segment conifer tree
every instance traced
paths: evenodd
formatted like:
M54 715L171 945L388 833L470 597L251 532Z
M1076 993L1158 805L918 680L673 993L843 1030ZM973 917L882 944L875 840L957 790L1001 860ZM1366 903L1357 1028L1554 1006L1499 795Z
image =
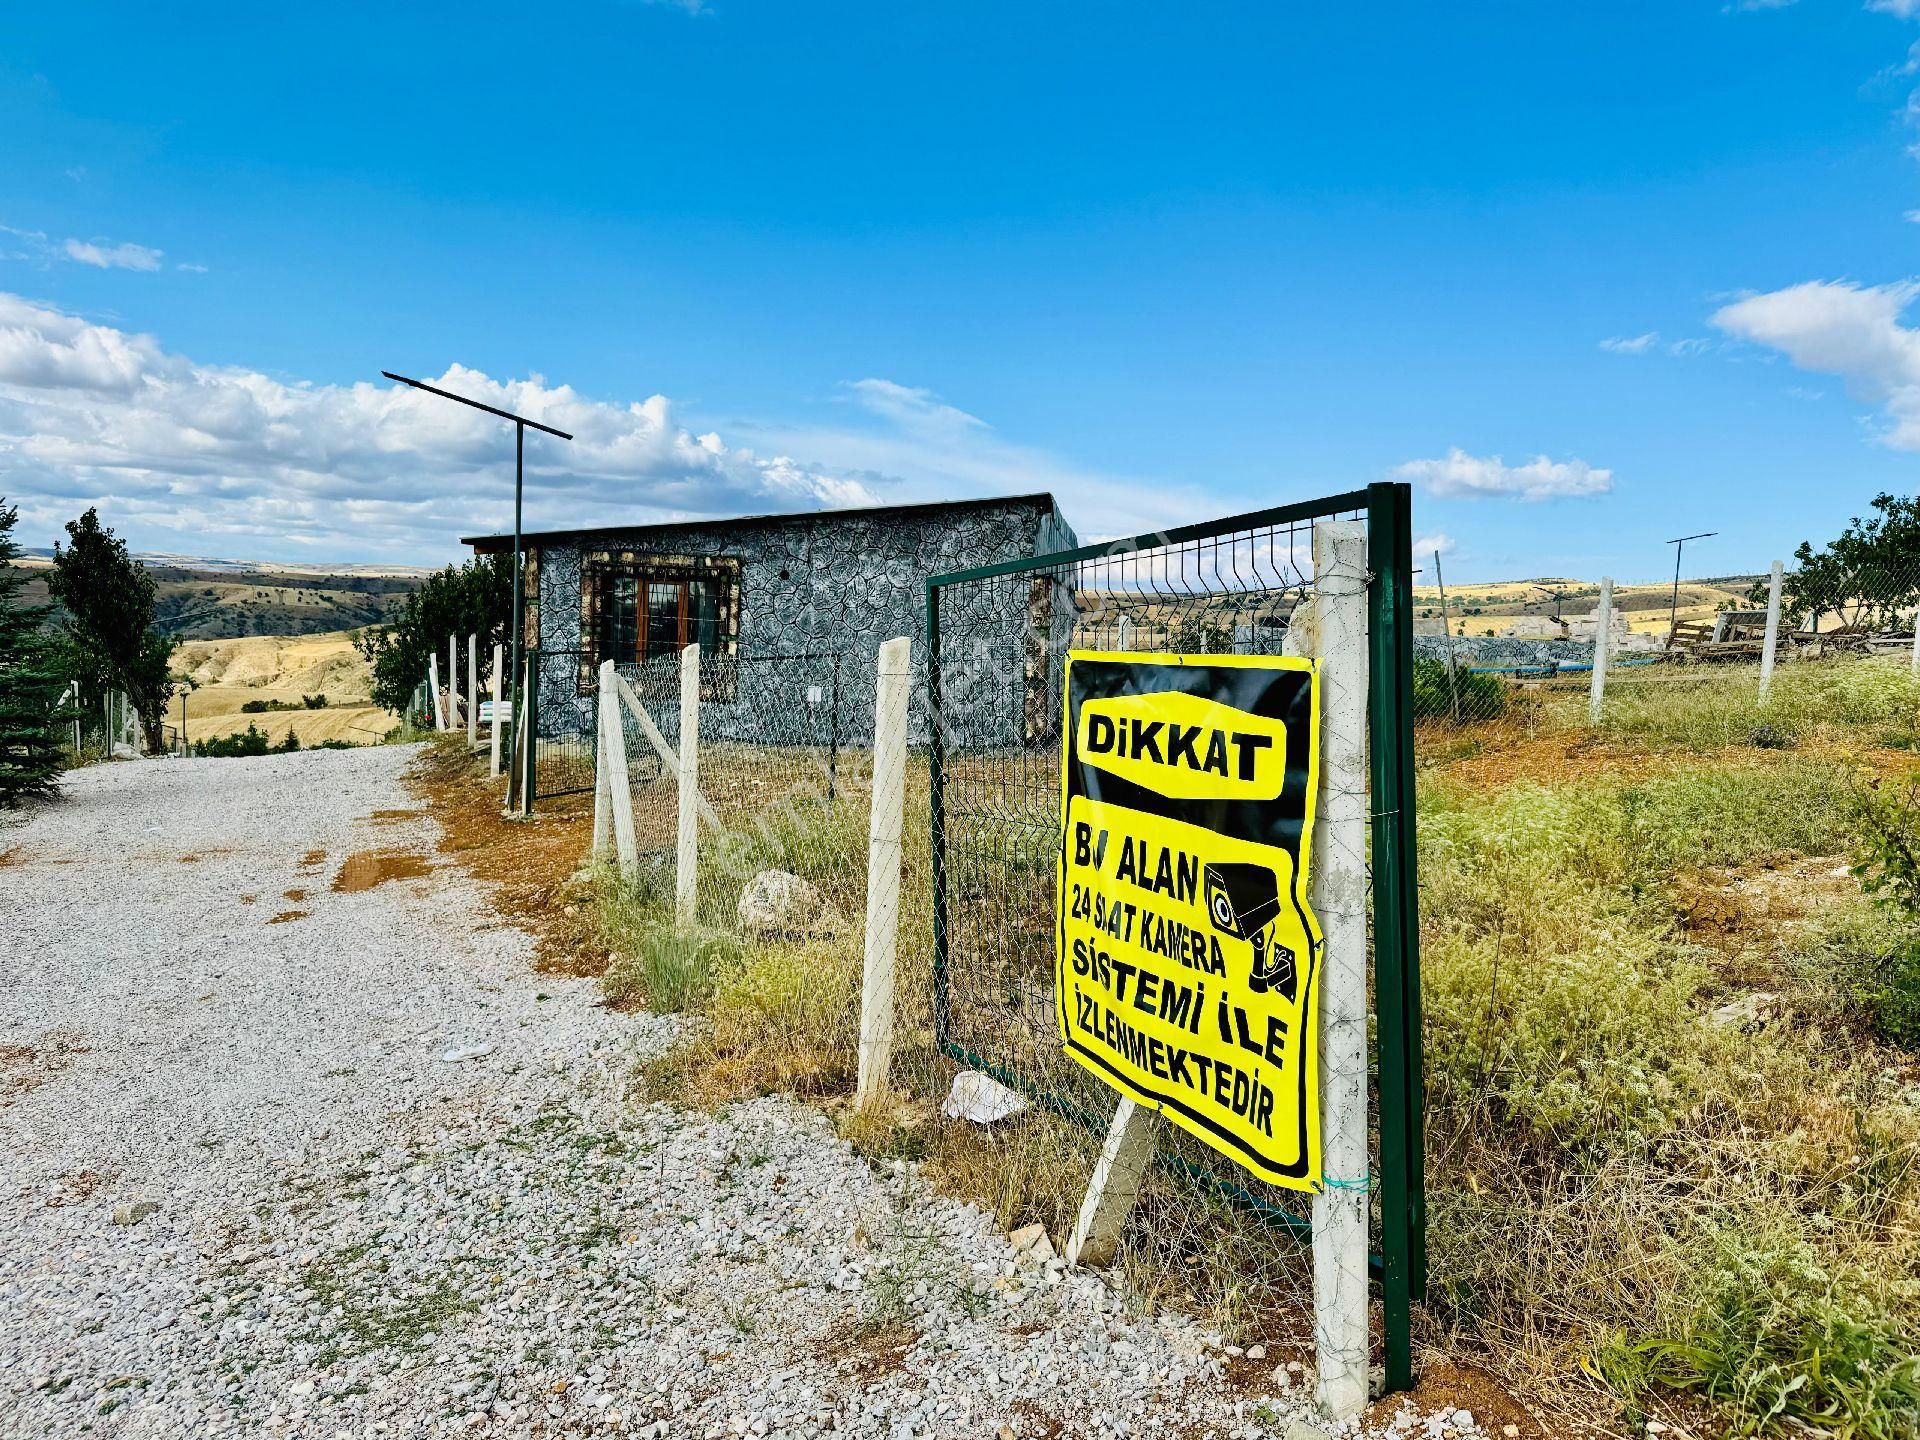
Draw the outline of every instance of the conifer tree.
M18 511L0 499L0 807L15 808L24 797L49 794L65 762L58 740L58 726L69 716L62 703L67 683L57 639L46 629L47 606L23 604L21 594L28 576L12 562L20 550L12 535Z
M168 668L176 641L155 629L156 582L111 529L101 525L94 509L66 525L70 546L56 545L49 589L68 614L68 631L84 662L97 670L104 682L125 692L138 714L147 750L151 755L164 752L163 716L178 683Z

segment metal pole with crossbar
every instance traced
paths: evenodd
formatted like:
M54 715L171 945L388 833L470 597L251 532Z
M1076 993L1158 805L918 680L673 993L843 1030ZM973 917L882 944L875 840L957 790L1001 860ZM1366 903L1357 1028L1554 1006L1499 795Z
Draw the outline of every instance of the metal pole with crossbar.
M522 662L523 615L522 521L525 432L529 427L560 439L572 441L572 434L513 413L393 372L381 371L385 378L490 414L513 423L515 427L515 461L514 537L512 581L511 657L510 683L513 687L513 715L519 716L518 701ZM513 810L520 798L517 792L521 783L518 766L510 773L508 807ZM530 726L534 721L529 715L527 722Z

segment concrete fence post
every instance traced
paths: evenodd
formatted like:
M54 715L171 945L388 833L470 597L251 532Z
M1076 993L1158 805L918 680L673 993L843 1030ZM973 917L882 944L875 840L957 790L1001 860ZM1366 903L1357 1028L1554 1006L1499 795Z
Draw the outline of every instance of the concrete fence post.
M895 978L900 899L911 641L899 636L880 646L877 665L873 771L870 809L868 875L857 1099L862 1105L888 1086L893 1042Z
M1596 624L1588 712L1590 725L1598 727L1602 721L1607 667L1610 659L1613 598L1613 579L1603 575L1595 618Z
M503 645L496 642L492 649L492 663L490 673L491 702L490 741L490 776L497 778L501 772L502 737L505 726L502 713Z
M1359 1416L1368 1400L1368 1203L1371 1180L1367 1144L1367 734L1368 690L1366 526L1358 521L1322 521L1313 527L1321 739L1320 782L1312 847L1312 900L1324 937L1318 1052L1324 1184L1312 1203L1317 1399L1322 1411L1339 1421Z
M1136 1203L1143 1178L1152 1160L1159 1119L1158 1113L1124 1096L1119 1099L1076 1222L1066 1244L1065 1257L1070 1266L1103 1266L1113 1259L1127 1218Z
M449 634L447 641L447 714L446 729L453 730L458 722L457 705L460 692L458 662L457 635Z
M470 633L467 642L467 683L466 687L467 715L466 720L467 742L470 749L478 744L478 702L479 692L478 669L478 633Z
M1767 703L1774 670L1779 631L1783 574L1783 562L1775 559L1770 570L1767 612L1759 675L1758 697L1761 704Z
M597 850L604 846L606 828L611 830L621 877L631 879L639 868L629 772L613 662L609 659L600 666L597 705L595 844Z
M429 657L429 674L430 696L435 731L443 731L447 728L445 710L440 683L437 653Z
M1911 663L1912 673L1916 679L1920 679L1920 608L1916 608Z
M680 726L677 774L677 834L675 902L676 925L684 931L692 926L696 917L698 845L698 778L700 671L700 648L697 643L686 646L680 653Z

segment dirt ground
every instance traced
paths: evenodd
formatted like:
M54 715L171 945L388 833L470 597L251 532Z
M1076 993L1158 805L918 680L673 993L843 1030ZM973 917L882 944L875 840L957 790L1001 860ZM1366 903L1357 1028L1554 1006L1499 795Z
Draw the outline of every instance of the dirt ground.
M584 871L592 836L592 797L589 793L541 800L529 819L503 816L506 779L490 779L485 751L468 752L459 738L445 737L426 747L407 781L410 791L428 803L443 832L438 848L475 879L485 882L489 905L503 917L536 937L535 966L540 972L593 977L605 972L610 958L595 924Z

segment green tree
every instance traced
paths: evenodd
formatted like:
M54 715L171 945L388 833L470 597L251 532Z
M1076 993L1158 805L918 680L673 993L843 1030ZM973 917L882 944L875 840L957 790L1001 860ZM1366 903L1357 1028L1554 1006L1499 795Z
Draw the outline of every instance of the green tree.
M62 701L68 682L58 641L47 629L48 606L26 605L19 600L27 575L11 562L20 550L12 535L18 511L0 499L0 807L11 808L28 796L50 794L64 763L56 728L69 717Z
M48 588L68 614L67 628L77 652L98 681L124 690L138 713L148 753L159 753L165 749L162 720L177 685L168 668L176 641L154 629L156 583L110 528L103 527L92 508L66 526L70 547L57 546Z
M1851 518L1838 537L1817 550L1804 540L1794 552L1794 566L1782 575L1782 613L1792 625L1834 613L1847 622L1884 628L1920 604L1920 497L1899 497L1883 492L1872 499L1872 515ZM1769 583L1763 580L1751 587L1749 601L1765 605Z
M372 699L377 705L404 712L418 684L427 677L430 657L445 656L448 636L458 636L464 665L465 636L478 633L482 656L490 655L493 644L507 642L511 624L512 564L510 555L479 556L459 566L450 565L430 577L409 594L398 617L391 625L366 627L356 639L356 645L373 669Z

